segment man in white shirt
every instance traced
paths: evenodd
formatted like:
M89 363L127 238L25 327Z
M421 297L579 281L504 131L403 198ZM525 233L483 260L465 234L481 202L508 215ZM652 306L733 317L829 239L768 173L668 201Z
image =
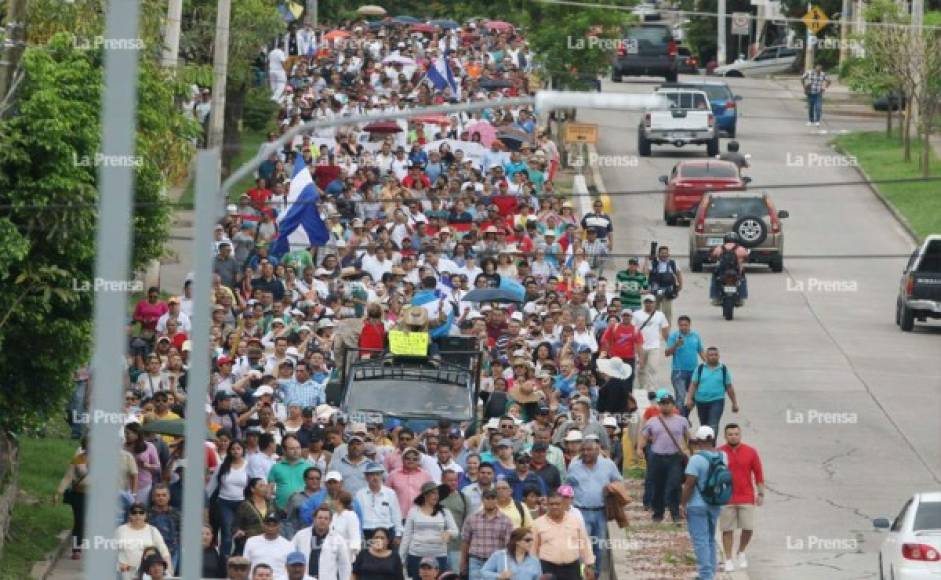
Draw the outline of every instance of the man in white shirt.
M365 469L367 485L356 493L355 498L362 510L362 526L364 537L367 541L371 538L376 529L385 529L390 539L401 536L403 531L401 523L403 518L396 494L393 490L383 484L384 468L380 464L372 462Z
M274 580L288 580L286 568L288 555L294 551L294 545L280 535L280 518L276 512L270 511L263 520L263 534L251 537L246 540L243 555L249 560L253 570L258 564L266 564L272 568Z
M287 60L287 56L280 47L276 47L268 53L268 66L269 82L272 93L272 100L279 101L283 95L287 81L287 75L284 64Z
M247 459L247 476L249 479L254 478L261 478L267 481L268 475L271 469L279 458L275 455L276 443L274 436L269 433L261 433L258 438L259 442L259 452L251 455Z
M656 299L653 295L647 294L642 297L642 310L635 311L632 316L632 323L641 333L643 337L643 346L638 356L639 369L638 374L639 387L647 390L649 396L655 392L657 388L656 376L658 363L662 357L661 352L662 343L667 340L670 325L665 315L660 311L656 309Z

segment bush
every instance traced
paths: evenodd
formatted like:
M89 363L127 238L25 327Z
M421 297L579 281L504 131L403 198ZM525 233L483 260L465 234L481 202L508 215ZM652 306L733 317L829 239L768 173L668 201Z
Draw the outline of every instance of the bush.
M266 129L273 120L277 110L277 104L270 99L270 96L267 88L251 88L246 95L243 113L243 122L246 128L253 131L262 131Z

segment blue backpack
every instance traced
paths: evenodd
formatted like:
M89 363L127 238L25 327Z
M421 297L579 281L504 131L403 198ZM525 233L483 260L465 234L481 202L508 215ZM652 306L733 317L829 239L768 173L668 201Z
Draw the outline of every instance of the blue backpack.
M701 455L709 461L709 467L706 476L699 487L700 494L706 504L716 506L725 506L729 501L732 494L732 477L730 472L723 459L721 452L715 452Z

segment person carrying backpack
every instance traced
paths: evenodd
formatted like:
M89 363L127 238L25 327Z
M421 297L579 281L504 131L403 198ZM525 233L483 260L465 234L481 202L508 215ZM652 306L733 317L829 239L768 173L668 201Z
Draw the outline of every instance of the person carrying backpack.
M695 403L700 425L710 426L714 431L718 430L724 408L726 395L731 400L733 413L738 413L739 407L733 385L731 373L725 365L719 361L719 349L713 346L706 349L706 362L699 365L693 373L685 403L686 407L690 413Z
M685 470L685 477L680 504L680 516L687 518L687 526L697 562L698 578L702 580L713 580L716 574L717 562L717 552L716 531L722 507L729 502L732 492L732 476L727 466L728 460L725 454L715 448L715 432L710 426L701 426L690 440L690 446L693 453Z
M747 284L744 269L749 253L748 249L739 244L739 236L734 232L728 232L723 239L723 244L712 249L711 256L716 262L716 267L713 271L710 287L710 298L714 305L718 305L720 296L719 283L720 277L729 270L735 269L742 278L741 291L741 299L745 300L748 296Z
M656 306L667 318L668 322L672 325L672 301L677 297L683 286L683 276L676 263L670 256L670 249L666 246L659 246L655 257L652 253L647 265L647 273L650 292L657 298Z

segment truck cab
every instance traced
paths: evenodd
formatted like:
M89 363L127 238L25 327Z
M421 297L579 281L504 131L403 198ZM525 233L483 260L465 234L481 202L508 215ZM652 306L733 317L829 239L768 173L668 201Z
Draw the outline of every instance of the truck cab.
M941 318L941 234L929 235L920 246L911 254L901 278L896 309L896 324L904 331L908 332L914 329L915 321L924 322L931 318L936 319Z
M678 148L687 145L706 145L707 157L714 157L719 154L719 136L713 112L706 92L698 89L675 87L665 87L657 90L654 94L663 98L665 105L646 111L638 129L638 151L640 156L650 156L652 144L660 145L671 144Z

